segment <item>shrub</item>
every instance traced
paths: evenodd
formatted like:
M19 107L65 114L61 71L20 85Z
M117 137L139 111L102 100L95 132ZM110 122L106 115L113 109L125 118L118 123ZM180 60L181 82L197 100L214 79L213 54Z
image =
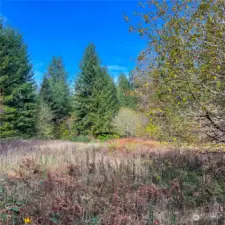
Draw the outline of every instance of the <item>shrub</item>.
M113 121L113 125L117 134L124 137L135 136L144 136L145 134L145 129L147 122L147 120L145 116L144 115L129 108L121 108L116 116Z
M55 138L65 140L71 140L75 135L76 137L76 133L74 129L73 128L73 124L75 119L74 116L70 116L70 117L62 121L58 124L55 127Z
M102 134L104 135L99 135L98 138L98 140L103 141L107 141L112 139L116 139L120 138L120 136L116 134Z
M53 138L53 125L52 120L53 116L51 111L47 104L42 100L40 100L37 116L36 127L38 136L42 138Z
M87 143L91 141L91 138L89 136L83 135L79 135L81 136L74 136L69 139L71 141L78 142L82 142Z

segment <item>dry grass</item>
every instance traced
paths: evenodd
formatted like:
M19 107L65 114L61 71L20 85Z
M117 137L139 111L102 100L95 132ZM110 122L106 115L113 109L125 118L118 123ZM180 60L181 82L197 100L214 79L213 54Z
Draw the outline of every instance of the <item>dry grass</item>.
M42 167L46 168L48 170L52 170L57 169L60 164L60 168L63 164L74 163L77 159L79 154L79 158L83 156L85 151L87 151L99 148L103 146L102 144L93 143L89 144L68 142L66 141L19 141L15 143L14 142L0 145L0 169L1 173L13 173L18 170L20 166L23 159L28 157L33 160Z
M172 225L183 224L224 224L225 184L225 164L224 153L199 153L195 151L182 152L168 149L156 142L127 139L110 142L106 144L94 143L87 144L56 141L45 142L41 141L13 142L0 145L1 150L0 161L0 177L1 181L0 188L0 224L24 224L24 218L28 217L32 220L31 224L38 224L51 225L55 224L66 225L79 224L100 225L140 225L167 224Z

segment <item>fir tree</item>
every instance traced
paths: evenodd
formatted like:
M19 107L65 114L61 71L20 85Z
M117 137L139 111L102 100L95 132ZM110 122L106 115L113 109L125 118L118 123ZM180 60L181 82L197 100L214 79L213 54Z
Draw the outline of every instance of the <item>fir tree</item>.
M136 106L136 99L134 95L133 89L131 84L127 78L124 74L121 74L119 77L118 81L117 94L120 106L123 107L133 108L133 110Z
M67 74L64 68L64 66L61 58L59 57L53 57L47 72L44 76L44 78L41 86L40 95L44 102L49 106L53 116L53 120L55 124L57 124L68 117L71 109L69 88L67 82Z
M97 68L99 68L99 60L93 44L91 44L86 48L83 59L80 66L81 71L75 84L75 85L74 108L76 116L76 122L75 127L78 134L88 134L89 130L92 125L92 123L91 119L89 115L89 112L91 112L91 101L94 85L94 81L96 78L97 72Z
M104 68L99 68L96 74L96 78L94 83L92 96L91 98L92 102L91 107L92 109L89 116L92 122L91 130L91 134L95 136L112 133L112 127L111 123L112 119L115 115L117 112L119 107L115 85L112 79Z
M75 85L75 100L74 104L76 116L76 120L75 127L79 135L80 134L90 134L96 136L103 134L108 134L112 132L111 121L118 109L118 102L117 98L116 89L112 79L104 68L101 68L98 56L97 56L94 45L90 44L85 51L83 60L81 64L81 71Z
M0 122L0 137L5 138L16 136L29 136L35 133L35 120L36 104L35 87L33 79L33 74L31 71L31 65L28 56L26 47L24 43L20 34L11 28L0 25L0 59L1 57L0 66L0 93L1 97Z
M53 94L51 89L49 80L48 79L46 74L45 74L41 85L40 94L40 98L46 103L51 104L53 101Z

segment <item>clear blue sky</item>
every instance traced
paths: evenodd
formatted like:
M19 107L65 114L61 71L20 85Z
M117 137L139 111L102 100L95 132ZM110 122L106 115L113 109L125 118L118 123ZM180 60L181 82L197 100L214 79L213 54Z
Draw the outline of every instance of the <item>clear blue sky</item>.
M137 9L138 1L110 1L106 0L102 1L71 1L36 1L28 0L24 1L14 0L0 0L0 14L4 16L10 25L20 30L27 45L32 62L34 66L35 78L39 84L52 56L60 56L63 58L70 80L74 79L78 71L78 67L82 57L85 47L91 42L95 44L103 65L108 66L110 74L114 77L118 76L122 72L128 73L136 65L135 61L137 56L145 46L145 42L136 34L128 33L128 24L126 24L122 16L124 11L130 15Z

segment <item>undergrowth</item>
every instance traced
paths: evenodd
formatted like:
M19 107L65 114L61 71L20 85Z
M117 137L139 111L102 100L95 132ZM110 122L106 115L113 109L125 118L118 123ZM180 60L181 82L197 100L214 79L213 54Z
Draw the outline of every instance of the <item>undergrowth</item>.
M118 151L112 151L106 146L90 146L88 148L72 146L66 148L62 147L58 149L45 149L37 153L31 154L32 150L29 150L29 154L22 154L18 167L13 169L13 173L1 172L0 193L0 224L25 224L52 225L56 224L65 225L152 225L157 224L162 225L221 224L225 222L224 214L225 198L225 160L223 152L209 153L201 153L194 151L188 151L181 153L175 150L158 153L152 149L135 152L125 148Z

